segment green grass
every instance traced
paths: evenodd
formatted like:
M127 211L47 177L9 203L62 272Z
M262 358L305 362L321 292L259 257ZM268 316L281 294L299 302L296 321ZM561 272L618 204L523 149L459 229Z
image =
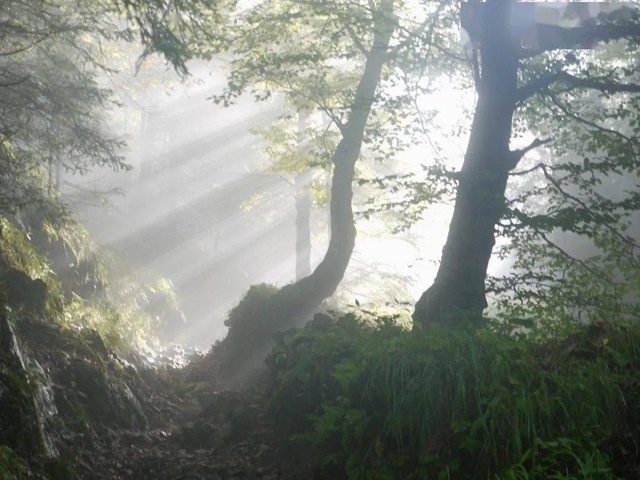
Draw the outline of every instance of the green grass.
M640 461L630 453L633 442L639 440L636 425L640 415L640 373L640 327L615 323L575 329L560 339L538 341L544 336L513 336L487 329L472 330L432 329L422 335L403 330L388 319L375 326L365 325L350 318L341 320L327 332L307 328L282 342L269 359L276 378L273 410L282 425L297 434L296 439L313 444L323 455L318 464L344 465L347 478L381 479L385 478L526 479L567 478L598 479L627 478Z

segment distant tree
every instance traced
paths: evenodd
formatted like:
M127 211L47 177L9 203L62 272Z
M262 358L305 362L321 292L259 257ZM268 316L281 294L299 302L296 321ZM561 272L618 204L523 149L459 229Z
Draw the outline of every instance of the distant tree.
M331 155L337 144L338 133L330 129L328 125L321 125L319 130L313 123L317 123L319 115L315 112L299 112L286 114L276 122L266 127L254 130L266 141L260 150L267 160L265 172L278 175L291 187L294 197L296 239L295 243L296 265L296 281L311 274L311 213L314 206L325 205L327 198L326 172L331 172ZM319 172L323 172L322 179L319 178Z
M127 168L121 155L122 140L107 135L102 121L104 112L113 101L110 91L101 85L100 75L107 70L102 48L106 42L118 40L144 42L140 61L153 52L160 52L181 73L186 73L186 62L193 54L187 42L195 49L204 35L213 44L212 23L220 19L218 6L209 0L189 2L153 2L145 0L102 2L57 0L37 3L8 0L1 5L0 42L0 160L3 167L0 176L0 211L11 212L37 200L51 188L52 179L56 174L54 166L73 172L84 173L94 165L107 166L117 170Z

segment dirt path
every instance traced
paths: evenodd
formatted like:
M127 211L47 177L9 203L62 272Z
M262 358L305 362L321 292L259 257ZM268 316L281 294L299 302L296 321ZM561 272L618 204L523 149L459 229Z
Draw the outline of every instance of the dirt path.
M289 458L268 415L268 397L263 386L241 392L223 391L215 393L184 393L184 386L176 391L175 383L165 380L150 388L150 396L144 400L149 425L146 429L138 431L107 429L96 438L92 448L83 449L81 438L77 445L75 468L81 479L92 480L233 480L266 480L311 478L302 473L295 458ZM182 372L174 372L172 376L180 376Z

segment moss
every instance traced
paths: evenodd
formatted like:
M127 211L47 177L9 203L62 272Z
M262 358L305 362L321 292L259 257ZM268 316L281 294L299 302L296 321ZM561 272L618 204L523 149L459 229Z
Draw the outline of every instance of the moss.
M0 478L4 480L21 480L31 478L31 471L26 461L14 452L11 448L6 445L0 444Z
M266 283L251 286L239 304L230 311L227 318L224 323L235 335L236 330L240 336L252 336L256 333L265 329L273 320L268 314L267 308L269 299L280 290L276 286Z
M279 289L271 284L259 284L251 287L238 305L229 312L225 325L229 327L229 332L219 350L221 357L220 374L226 379L243 374L260 364L273 344L272 337L279 314L278 309L275 309L271 301Z

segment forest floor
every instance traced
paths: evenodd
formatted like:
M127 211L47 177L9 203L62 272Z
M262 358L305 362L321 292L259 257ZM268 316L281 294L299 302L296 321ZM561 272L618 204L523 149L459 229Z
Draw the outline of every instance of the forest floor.
M155 386L150 398L145 398L145 403L152 406L147 411L148 427L142 430L106 429L93 444L91 448L85 448L80 440L76 449L75 469L80 478L88 480L101 479L133 480L156 479L161 480L274 479L295 478L286 461L286 453L278 443L278 437L267 415L267 398L264 391L258 388L249 389L242 392L223 391L210 394L203 406L192 397L172 391L171 382L162 382Z
M263 480L311 478L307 463L283 437L269 416L269 384L267 371L255 376L255 380L238 391L225 390L216 383L210 356L202 357L183 368L165 364L157 367L141 366L121 359L105 347L99 336L79 339L50 325L28 322L18 329L24 355L33 359L48 373L57 411L47 422L59 454L57 459L31 457L29 463L33 473L23 478L56 480Z
M148 370L142 377L148 390L143 402L148 423L145 429L135 430L108 428L93 443L92 448L84 448L81 442L77 445L74 469L80 479L93 480L265 480L310 478L310 471L303 459L292 452L290 442L284 442L268 413L269 397L266 373L239 391L219 389L214 382L194 382L191 366L180 369L166 369Z

